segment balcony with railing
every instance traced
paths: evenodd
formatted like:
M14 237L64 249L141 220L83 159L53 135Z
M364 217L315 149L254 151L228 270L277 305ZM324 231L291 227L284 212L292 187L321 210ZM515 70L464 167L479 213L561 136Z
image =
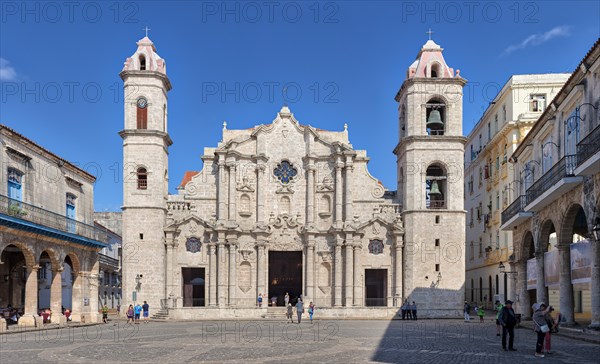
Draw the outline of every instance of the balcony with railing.
M86 224L51 211L0 195L0 225L6 226L17 229L28 231L69 241L83 245L101 248L106 247L109 240L108 233L92 225Z
M577 159L577 155L567 155L559 161L549 170L536 181L527 191L527 202L526 211L538 211L553 202L561 196L582 182L583 178L575 176L575 171Z
M501 230L510 230L529 218L534 214L531 212L526 212L525 208L527 204L527 195L521 195L514 201L502 212L501 221Z
M599 125L577 144L577 167L575 170L575 175L592 175L600 172L600 125Z

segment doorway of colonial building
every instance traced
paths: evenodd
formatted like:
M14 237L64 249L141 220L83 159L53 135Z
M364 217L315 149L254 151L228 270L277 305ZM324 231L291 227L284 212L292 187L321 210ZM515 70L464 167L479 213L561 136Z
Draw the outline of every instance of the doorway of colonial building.
M183 286L183 307L200 307L205 306L205 268L182 268Z
M273 297L277 297L277 306L284 306L284 298L286 291L289 295L291 304L295 304L300 294L302 294L302 251L269 251L269 262L268 271L269 277L268 296L269 302Z
M387 306L387 269L365 269L365 285L366 289L365 306Z

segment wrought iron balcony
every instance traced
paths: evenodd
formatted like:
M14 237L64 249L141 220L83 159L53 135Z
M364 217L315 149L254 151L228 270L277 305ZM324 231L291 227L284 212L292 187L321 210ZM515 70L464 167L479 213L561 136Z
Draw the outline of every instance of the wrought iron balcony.
M4 219L7 221L18 221L29 222L38 225L39 227L29 224L31 229L40 230L39 228L49 228L55 231L48 230L48 234L53 234L57 231L63 233L67 236L77 240L77 236L86 238L84 243L88 243L92 245L102 246L110 240L107 233L95 227L39 207L34 206L17 200L12 199L4 195L0 195L0 215L5 215L11 219ZM103 243L103 244L96 244L92 241Z
M502 216L501 218L502 224L504 224L517 214L524 211L524 209L527 204L527 195L521 195L514 201L502 212Z
M600 125L593 130L582 140L577 144L577 167L581 166L581 165L591 157L599 152L600 152Z
M547 172L536 181L527 191L527 204L530 204L556 184L564 178L574 176L574 172L576 167L577 155L567 155L559 161Z

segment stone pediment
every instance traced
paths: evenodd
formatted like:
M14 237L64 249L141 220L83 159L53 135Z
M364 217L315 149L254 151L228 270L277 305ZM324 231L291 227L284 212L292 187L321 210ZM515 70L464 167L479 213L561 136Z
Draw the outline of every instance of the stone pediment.
M182 226L190 224L190 231L193 232L192 229L197 229L198 226L207 229L211 229L214 227L210 223L195 215L189 215L184 218L179 220L176 220L170 224L165 228L165 231L175 231L179 230Z
M378 216L356 227L356 231L363 235L368 232L374 235L381 235L386 230L398 234L404 234L404 228L400 219L399 224L396 222L391 222L382 218Z

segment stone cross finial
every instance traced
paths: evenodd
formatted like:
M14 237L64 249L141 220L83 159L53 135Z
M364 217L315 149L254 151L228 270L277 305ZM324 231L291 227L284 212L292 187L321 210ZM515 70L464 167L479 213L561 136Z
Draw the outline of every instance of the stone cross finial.
M146 26L143 30L145 30L146 36L147 38L148 36L148 31L151 30L151 29Z
M225 120L223 123L223 131L227 130L227 123Z
M346 122L344 125L344 131L347 131L348 129L348 125Z
M428 31L428 32L425 33L429 35L429 39L430 41L432 37L432 33L434 33L431 29L430 27Z

